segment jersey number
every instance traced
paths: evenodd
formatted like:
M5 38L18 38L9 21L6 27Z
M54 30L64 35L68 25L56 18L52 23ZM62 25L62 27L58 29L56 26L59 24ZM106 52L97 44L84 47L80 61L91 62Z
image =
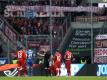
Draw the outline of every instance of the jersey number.
M28 58L32 58L32 54L28 54Z
M22 58L22 52L20 50L18 53L18 58Z
M71 58L71 54L68 54L67 58Z

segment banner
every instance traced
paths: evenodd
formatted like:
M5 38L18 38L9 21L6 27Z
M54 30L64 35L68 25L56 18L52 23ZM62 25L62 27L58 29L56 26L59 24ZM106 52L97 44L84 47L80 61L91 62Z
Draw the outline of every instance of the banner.
M27 44L29 48L39 48L40 47L40 43L42 42L34 41L27 41Z
M95 53L95 56L106 56L107 58L107 48L96 48L94 49Z
M20 6L12 5L8 5L4 11L4 16L7 17L32 17L30 18L35 17L49 17L51 15L53 17L64 17L64 12L89 12L98 13L102 11L103 9L104 8L92 7L85 7L81 6L75 7L67 7L53 6L45 5L47 6Z
M94 50L94 63L107 63L107 34L103 34L101 35L97 35L96 38Z
M71 64L71 69L70 67L71 75L72 76L107 76L107 69L106 71L107 67L107 64ZM17 68L17 64L7 64L0 67L0 76L5 76L12 77L17 76L18 71ZM34 64L33 71L33 76L48 76L46 75L50 76L49 70L46 74L46 72L43 66L43 65ZM67 71L65 67L65 64L62 64L60 70L61 71L60 76L67 76Z
M49 9L49 5L48 8L46 9L46 6L6 6L6 9L4 11L4 16L7 17L24 17L28 18L41 17L50 17L50 16L51 15L51 17L60 17L64 17L64 13L59 11L55 12L57 11L52 11L52 13L50 14L50 10L46 10ZM14 7L16 8L13 8ZM23 9L22 10L22 8L23 8Z
M3 65L8 63L8 59L6 58L0 58L0 65Z
M16 64L5 64L1 66L0 67L0 76L3 75L1 76L5 76L12 77L17 76L18 72L17 67L19 66ZM33 66L31 67L36 68L40 66L37 64L33 64ZM23 68L19 69L22 70L22 69ZM21 72L21 74L22 74L22 73Z
M35 36L30 35L32 36L27 36L27 46L30 48L34 48L39 49L41 46L41 48L45 47L47 50L49 46L49 42L50 38L49 35L33 35Z
M107 3L107 0L92 0L92 3ZM91 0L86 0L86 3L91 3Z
M91 16L77 16L75 20L78 21L85 21L83 22L91 21ZM107 16L93 16L92 21L103 21L107 20Z
M54 11L57 12L83 12L81 11L85 12L83 11L87 12L91 12L91 11L96 13L97 12L101 11L102 9L103 11L103 8L93 7L91 9L90 5L89 7L77 6L79 7L67 7L53 6L48 6L50 5L42 6L19 6L13 5L10 5L6 6L7 11L24 11L29 10L38 11L36 12L41 11L49 12L50 9L53 13Z
M72 51L74 55L83 56L91 56L91 30L89 29L75 29L72 31L72 35L71 35L69 44L68 49L70 49Z
M96 40L100 40L107 39L107 34L102 34L104 35L96 35Z
M107 76L107 64L98 64L97 66L97 70L96 75L99 76Z

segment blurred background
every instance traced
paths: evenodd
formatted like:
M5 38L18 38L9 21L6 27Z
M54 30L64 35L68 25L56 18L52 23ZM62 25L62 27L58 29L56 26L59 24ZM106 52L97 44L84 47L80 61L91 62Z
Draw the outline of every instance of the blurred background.
M38 55L37 53L41 51L45 51L51 53L49 54L54 54L57 49L59 49L63 55L66 49L69 49L73 54L75 59L72 63L81 63L81 59L85 59L86 60L88 64L93 63L107 63L107 44L106 46L107 40L106 34L107 32L107 4L107 0L0 0L0 58L6 58L9 64L10 62L11 64L11 60L15 58L15 52L17 51L17 47L23 47L23 49L25 49L30 48L34 50L35 56L35 63L37 62L36 60Z

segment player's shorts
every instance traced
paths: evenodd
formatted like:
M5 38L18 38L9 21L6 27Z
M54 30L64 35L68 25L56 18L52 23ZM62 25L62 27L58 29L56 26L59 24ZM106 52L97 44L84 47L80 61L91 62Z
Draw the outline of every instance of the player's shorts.
M33 62L31 61L27 61L26 65L27 63L27 66L31 66L32 67L33 66Z

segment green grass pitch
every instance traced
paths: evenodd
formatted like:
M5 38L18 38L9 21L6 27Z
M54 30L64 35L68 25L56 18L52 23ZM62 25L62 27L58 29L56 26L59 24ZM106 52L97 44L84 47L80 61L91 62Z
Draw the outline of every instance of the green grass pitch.
M51 76L53 77L49 76L40 76L26 77L1 77L0 75L0 80L107 80L107 77L102 77L104 76L100 77L96 77L98 76L93 77L91 76L92 77L86 76L80 76L82 77L78 76L73 77L75 76L71 77L57 77L53 76L55 77Z

